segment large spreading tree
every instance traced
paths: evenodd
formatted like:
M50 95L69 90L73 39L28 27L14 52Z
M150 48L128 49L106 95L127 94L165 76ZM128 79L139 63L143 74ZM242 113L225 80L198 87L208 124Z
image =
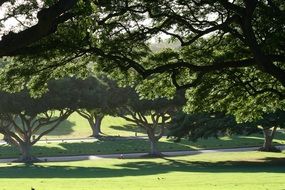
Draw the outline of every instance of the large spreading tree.
M236 116L238 120L254 120L259 119L267 113L284 110L285 63L284 48L285 37L284 32L285 25L284 0L241 0L233 1L219 0L215 1L211 0L187 1L182 0L138 1L133 0L99 1L77 0L42 1L38 4L25 1L16 3L6 0L0 4L1 8L6 8L13 11L4 11L1 21L2 25L1 32L4 33L0 42L0 55L3 63L6 67L1 76L1 81L8 90L28 80L31 88L41 88L45 81L53 77L61 77L72 74L85 75L87 69L96 65L97 68L110 72L116 77L124 76L132 86L133 81L141 81L142 85L136 88L146 96L150 96L149 89L156 97L159 91L162 95L173 96L175 92L172 87L189 89L188 94L187 112L192 112L193 110L218 111L230 113ZM149 47L150 39L168 36L170 40L180 43L180 47L174 50L169 48L159 52L152 52ZM20 25L14 30L7 28L5 21L11 17ZM196 101L198 97L203 98L203 102ZM164 88L170 84L171 88Z
M24 162L32 162L37 161L37 158L32 155L32 146L37 142L45 135L52 131L59 126L61 122L68 118L68 117L73 111L73 100L69 99L61 94L57 91L50 90L49 93L43 95L41 98L37 99L31 98L27 90L16 93L10 94L12 93L0 92L0 111L1 115L0 118L1 124L0 129L0 133L4 135L4 140L9 144L18 148L21 154L19 161Z
M175 84L181 73L189 72L193 80L202 78L205 73L227 70L231 68L255 68L270 76L284 87L285 83L284 58L284 15L284 0L250 0L228 1L222 0L214 1L210 0L188 1L179 0L143 1L128 0L104 1L72 0L42 1L38 3L26 1L15 2L6 0L0 4L3 10L7 9L10 11L3 11L1 32L4 33L0 42L0 56L6 56L31 55L34 59L36 55L44 59L53 58L51 62L37 61L34 67L21 66L21 70L18 74L24 75L28 73L33 74L45 70L48 74L53 68L67 66L72 60L75 67L83 66L75 60L81 58L91 58L97 62L103 61L103 66L108 69L119 68L126 71L132 68L145 78L157 73L166 73L170 76ZM186 48L201 39L213 36L223 41L226 37L230 37L239 42L246 51L242 57L237 49L232 56L221 59L212 58L204 62L198 62L194 59L188 60L179 52L177 56L164 60L163 64L146 62L143 58L149 55L145 47L147 40L163 35L162 34L180 42L182 48ZM17 30L10 29L5 22L12 17L18 24ZM204 49L205 54L209 48L213 48L220 43L209 43ZM191 80L182 82L192 84ZM190 56L196 52L189 52ZM12 69L18 67L14 64ZM232 46L230 50L236 48Z

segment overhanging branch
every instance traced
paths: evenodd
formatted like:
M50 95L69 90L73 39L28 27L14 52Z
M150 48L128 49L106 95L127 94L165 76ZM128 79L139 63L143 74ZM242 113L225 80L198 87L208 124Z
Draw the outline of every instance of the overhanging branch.
M55 32L58 25L59 24L73 17L73 15L67 12L76 4L78 0L61 0L56 3L48 8L45 8L38 12L37 16L38 18L38 23L35 25L27 29L17 33L10 32L9 34L3 36L0 42L0 57L4 56L8 56L14 52L12 51L18 50L31 44L38 41L44 37L50 34Z

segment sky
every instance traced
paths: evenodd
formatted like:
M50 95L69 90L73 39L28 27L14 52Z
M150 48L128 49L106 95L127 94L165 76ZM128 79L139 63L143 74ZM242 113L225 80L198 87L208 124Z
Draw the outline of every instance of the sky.
M3 20L7 15L12 14L11 12L12 8L11 10L12 5L9 3L5 3L1 6L0 7L0 22L2 25L0 29L0 37L2 37L2 35L9 32L10 31L16 32L25 28L24 25L28 25L29 26L34 25L37 21L36 17L36 13L37 12L33 13L33 19L25 19L27 18L23 15L17 15L14 19L14 17ZM12 6L17 6L25 3L30 1L22 0L16 0L14 5ZM42 5L41 0L37 0L38 4L41 5Z

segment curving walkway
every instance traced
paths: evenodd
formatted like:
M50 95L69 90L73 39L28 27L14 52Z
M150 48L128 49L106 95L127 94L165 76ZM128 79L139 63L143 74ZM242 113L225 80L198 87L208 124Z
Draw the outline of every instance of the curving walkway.
M48 157L39 157L39 159L45 162L54 162L73 161L90 160L94 160L108 158L116 158L120 159L129 158L137 158L148 155L146 154L148 153L129 153L125 154L117 154L97 155L86 155L68 156ZM254 151L261 147L247 147L245 148L239 148L219 149L214 149L200 150L182 151L162 152L165 156L177 156L192 155L205 153L209 153L230 152L237 152ZM7 163L12 162L17 159L15 158L11 158L7 159L0 159L0 163ZM277 146L280 150L285 150L285 146Z

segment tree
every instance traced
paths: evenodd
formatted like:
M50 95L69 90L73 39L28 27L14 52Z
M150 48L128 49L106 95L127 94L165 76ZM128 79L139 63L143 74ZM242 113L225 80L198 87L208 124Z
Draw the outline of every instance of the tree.
M250 122L241 123L237 123L234 117L230 115L226 115L223 113L192 113L194 114L179 113L174 116L170 125L168 136L173 137L175 141L180 141L180 139L186 137L190 140L194 142L201 138L217 137L228 135L239 134L244 134L248 135L254 133L260 132L262 129L264 137L264 141L263 145L259 149L260 151L273 152L280 152L280 150L274 146L272 144L275 135L278 128L284 128L284 111L279 111L272 113L268 113L264 115L262 119L257 120Z
M66 86L71 85L71 83L78 83L80 87L77 89L81 97L78 103L78 109L76 110L78 114L87 120L92 130L92 137L100 138L102 133L101 129L101 125L103 118L107 115L115 115L117 108L125 104L127 100L127 95L131 89L127 88L119 88L114 80L109 79L107 76L102 74L100 76L97 72L98 77L92 76L85 79L74 79L66 81ZM73 95L67 95L70 96L75 96Z
M86 67L90 62L105 71L116 73L120 72L127 76L127 80L138 79L144 84L161 79L168 82L160 84L164 86L171 82L173 87L189 89L187 110L193 110L195 99L199 93L193 95L195 91L204 90L210 95L206 99L204 95L204 104L212 102L210 109L215 111L230 113L241 119L250 120L259 119L266 113L273 112L279 109L284 110L284 87L285 83L284 62L284 10L284 1L278 0L240 0L231 2L222 0L178 1L163 0L154 2L148 1L81 1L68 3L62 0L53 2L45 1L43 7L35 10L40 18L42 13L52 21L47 23L57 24L51 29L50 25L42 28L40 19L35 28L45 32L32 39L20 38L24 34L28 34L33 26L16 33L6 33L0 42L0 55L12 58L13 64L9 63L9 59L3 60L7 65L7 73L2 75L11 89L11 79L14 83L22 85L21 81L28 78L34 88L41 88L43 83L51 77L61 77L69 74L84 75ZM147 40L157 37L162 33L181 43L181 48L177 50L167 50L160 52L150 52ZM167 88L156 88L155 94L159 91L166 92ZM146 88L142 87L143 93L147 93ZM217 100L220 97L220 101L213 102L211 99ZM57 10L57 14L52 14L53 10ZM20 46L15 46L13 42L17 42ZM11 44L10 48L2 44ZM63 15L72 13L70 17ZM172 96L175 94L171 88ZM138 73L140 76L132 76ZM65 9L66 5L71 5ZM58 18L61 22L56 22ZM142 81L147 78L147 82ZM255 105L259 105L254 110Z
M87 110L96 109L106 110L101 113L106 113L107 99L108 99L107 95L110 87L102 81L108 79L101 77L101 79L95 77L91 77L84 79L76 79L71 77L58 80L53 80L49 81L47 86L48 92L35 99L30 97L29 92L26 90L11 94L3 92L1 92L1 112L3 116L3 127L1 131L4 135L7 142L20 148L22 154L21 161L29 162L37 159L31 155L31 151L32 145L36 143L39 139L59 126L60 122L67 118L73 111L87 109ZM34 136L41 128L43 131L37 138L33 139ZM51 110L59 110L59 112L55 112ZM112 101L109 101L111 106ZM119 100L119 98L114 100Z
M179 141L185 137L189 140L194 142L201 138L205 138L206 139L210 137L214 137L218 138L222 136L228 136L236 134L251 134L255 132L260 132L260 130L255 124L255 127L248 123L243 123L241 124L237 123L234 117L230 115L226 115L223 113L201 113L187 114L182 112L178 112L173 118L171 122L168 134L169 137L174 137L174 141Z
M102 133L101 127L102 121L105 116L100 110L96 109L90 109L92 110L86 109L80 109L76 111L81 116L87 120L92 130L92 132L91 137L100 138Z
M92 132L91 137L100 137L101 133L101 123L106 113L111 113L107 107L108 97L108 93L110 86L106 82L107 78L102 76L100 77L90 76L90 77L83 79L69 78L65 78L62 82L61 86L63 87L62 90L66 92L66 97L72 98L75 100L74 104L77 104L76 112L85 119L87 120L91 128ZM72 90L75 93L68 93Z
M128 100L126 104L119 108L118 115L128 121L135 123L139 127L145 130L147 134L150 145L150 156L160 156L162 155L157 146L159 139L165 134L165 130L171 120L171 116L178 110L180 109L184 102L183 95L177 93L177 95L174 99L170 100L165 98L161 98L152 100L141 100L138 95L138 94L133 92L133 93L128 94Z
M31 25L16 33L10 32L3 36L0 42L0 56L9 56L38 54L42 57L52 57L58 51L64 59L49 63L38 64L38 69L30 68L30 72L34 74L39 70L48 70L55 67L59 67L67 64L69 60L73 60L79 57L87 57L91 55L104 60L104 67L111 69L118 67L125 71L132 68L145 78L157 73L168 73L177 76L184 70L190 71L194 78L197 73L203 79L203 74L235 68L256 68L263 72L268 74L284 86L285 82L284 61L284 36L282 32L284 28L284 1L278 0L242 0L230 2L224 0L176 1L164 0L152 2L148 1L84 1L72 1L61 0L53 2L44 1L42 6L20 2L21 7L7 2L0 5L10 5L15 13L25 11L29 13L36 13L38 20L35 25ZM179 41L182 47L187 47L208 35L214 36L222 41L225 37L229 36L242 44L243 48L248 50L244 57L236 56L225 59L212 59L206 62L199 63L187 60L180 56L168 60L162 65L152 65L144 63L145 50L143 54L140 48L145 41L162 33ZM17 16L6 13L4 19ZM206 47L213 48L218 44L210 44ZM176 76L171 78L176 83ZM29 20L35 21L35 17ZM24 4L25 9L21 9Z
M274 113L269 113L265 114L263 118L253 123L254 124L262 127L264 137L264 141L263 146L259 149L260 151L273 152L280 152L280 150L271 144L275 136L276 132L278 128L284 128L285 126L285 112L280 110Z
M18 161L23 162L33 162L38 160L32 154L32 146L44 136L59 126L59 124L69 116L72 112L72 106L66 107L66 105L72 105L69 99L51 91L38 99L34 99L30 97L28 91L23 91L16 93L12 94L4 92L0 92L0 98L1 104L0 108L1 116L0 121L1 119L0 133L2 133L7 143L18 148L21 153L21 155ZM40 131L41 130L40 134L36 136L35 134ZM60 110L57 112L52 110Z
M48 91L41 96L35 99L30 97L29 92L26 90L15 93L0 92L0 108L2 126L0 129L0 133L4 134L5 140L10 144L18 147L22 154L20 161L29 162L36 161L36 159L31 153L32 146L43 136L47 134L59 126L60 122L67 118L73 111L78 111L83 115L88 111L90 115L86 115L87 120L94 119L90 121L90 126L95 130L99 130L101 120L93 115L115 114L115 109L127 102L127 95L129 94L130 88L119 88L116 83L116 82L109 79L104 75L101 75L97 77L93 76L83 79L69 78L65 78L58 80L50 80L47 85ZM34 138L35 133L42 129L42 133ZM92 123L95 119L96 126ZM54 112L53 110L59 110L58 112Z

